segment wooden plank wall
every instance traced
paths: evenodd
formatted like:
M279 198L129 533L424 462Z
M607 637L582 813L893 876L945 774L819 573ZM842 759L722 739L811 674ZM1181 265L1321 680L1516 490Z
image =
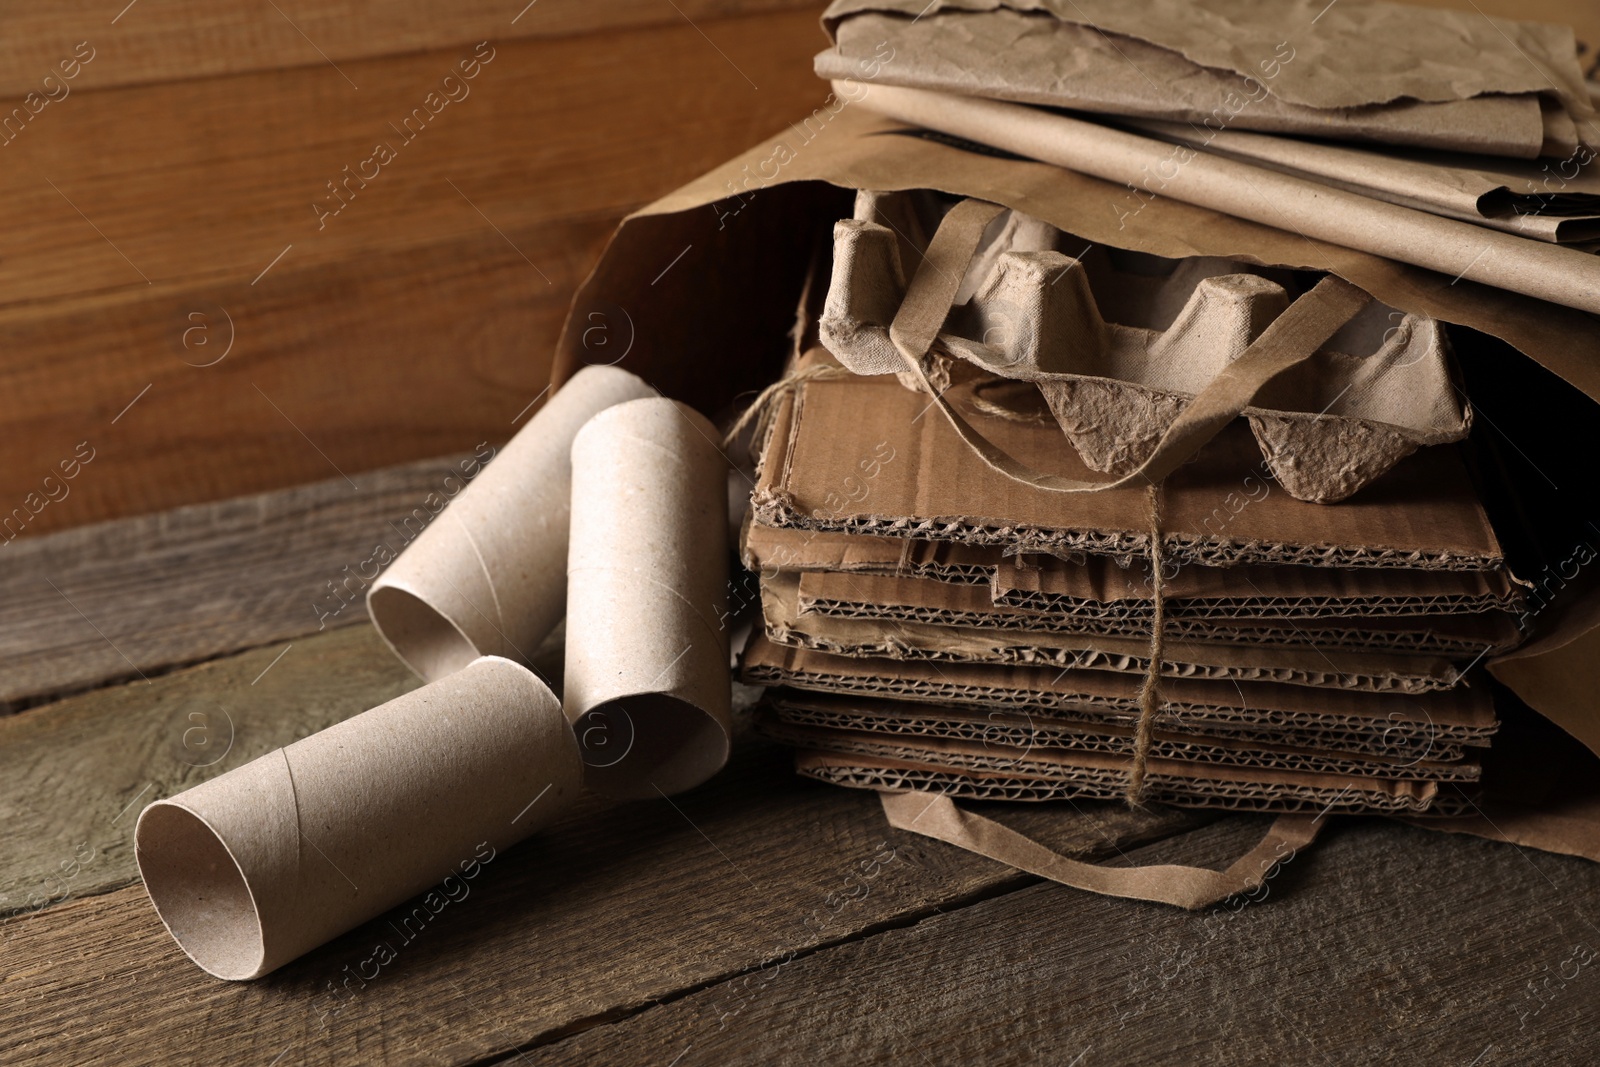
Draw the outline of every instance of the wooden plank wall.
M18 9L0 17L0 316L0 524L0 543L72 525L343 475L504 440L546 385L550 352L571 295L619 218L808 112L826 92L809 67L822 42L818 3L789 0L608 1L540 0L535 4L233 4L140 0L120 14L80 0ZM32 98L38 112L5 128L3 118ZM386 164L374 160L380 141L394 152Z

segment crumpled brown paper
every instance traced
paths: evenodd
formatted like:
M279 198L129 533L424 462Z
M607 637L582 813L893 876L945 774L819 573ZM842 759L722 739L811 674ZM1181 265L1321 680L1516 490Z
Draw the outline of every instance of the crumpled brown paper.
M1186 121L1212 129L1255 129L1524 157L1568 154L1593 115L1568 27L1358 0L1328 5L1309 0L1270 4L1225 0L1200 5L1168 0L1137 4L1068 0L838 0L823 17L836 45L816 58L819 75L1091 111Z

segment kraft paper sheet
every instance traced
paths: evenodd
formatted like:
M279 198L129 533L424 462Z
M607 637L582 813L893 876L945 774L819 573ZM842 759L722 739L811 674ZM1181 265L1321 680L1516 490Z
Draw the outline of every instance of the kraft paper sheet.
M1590 105L1583 88L1573 33L1568 27L1504 20L1347 0L1328 10L1295 2L1266 5L1232 0L1201 5L1178 2L1096 4L1092 23L1078 0L997 0L979 3L981 12L920 0L855 0L832 8L824 21L835 27L835 47L816 56L815 70L822 78L842 78L1083 111L1189 122L1211 129L1250 129L1526 158L1567 155L1577 147L1580 122L1593 140ZM1402 46L1390 51L1374 39L1381 33L1399 33ZM1417 62L1418 40L1427 40L1427 62Z
M1600 313L1600 258L1576 250L1516 236L1406 208L1233 159L1185 148L1178 157L1171 146L1150 138L1016 104L904 88L835 81L835 92L888 117L1143 190L1146 196L1164 196L1355 249L1593 313ZM1152 180L1164 167L1174 170L1170 180Z
M1272 823L1262 841L1222 871L1177 865L1133 867L1101 866L1066 857L1032 839L993 820L961 808L948 796L913 791L879 794L890 826L942 840L1058 883L1104 895L1169 904L1191 911L1258 888L1277 866L1314 841L1324 824L1323 818L1300 814L1280 816Z
M1266 79L1274 96L1301 106L1328 110L1412 100L1434 102L1469 99L1485 94L1550 92L1579 115L1590 110L1571 27L1485 15L1481 8L1451 12L1372 0L1347 0L1329 8L1323 0L1286 0L1266 6L1254 0L1208 0L1202 5L1179 0L1147 0L1138 4L1104 0L835 0L824 15L824 26L836 39L844 27L868 12L903 17L932 35L949 34L950 24L967 27L962 36L978 39L996 11L1030 15L1045 35L1056 26L1080 26L1100 34L1116 34L1173 52L1205 68ZM1272 56L1286 38L1293 45L1294 59L1263 68L1259 58ZM1019 80L1037 75L1008 54L1001 57ZM923 57L897 55L884 66L901 61L912 68Z
M1201 131L1180 123L1128 120L1123 124L1161 138L1309 177L1363 195L1540 240L1576 242L1600 236L1600 169L1574 159L1555 166L1459 154L1417 153L1391 149L1383 151L1233 130Z

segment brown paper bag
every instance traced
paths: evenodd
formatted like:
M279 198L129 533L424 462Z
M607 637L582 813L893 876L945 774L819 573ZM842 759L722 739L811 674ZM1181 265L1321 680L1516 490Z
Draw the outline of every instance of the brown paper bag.
M935 188L953 195L984 199L1029 213L1084 241L1162 256L1240 256L1265 265L1332 271L1398 310L1428 315L1500 338L1593 399L1600 399L1600 332L1594 316L1538 300L1162 197L1141 197L1119 185L1040 163L1005 158L940 138L904 133L900 125L865 114L849 100L831 96L814 114L627 219L578 295L557 352L557 378L569 376L587 363L583 337L595 314L620 309L662 325L660 330L640 331L622 366L642 372L671 396L718 411L744 391L758 390L783 374L798 293L814 250L829 240L832 223L850 212L855 190ZM1535 663L1529 647L1528 676L1511 682L1542 711L1581 735L1600 681L1600 659L1576 656L1555 666ZM721 358L683 360L681 342L686 337ZM885 677L854 691L872 693L901 682ZM1503 368L1506 376L1528 375L1528 367L1512 359ZM681 254L691 270L660 271ZM1533 691L1528 678L1563 683ZM917 684L935 691L939 680L929 674ZM1592 854L1600 859L1600 833L1594 834ZM1542 634L1553 619L1540 619Z

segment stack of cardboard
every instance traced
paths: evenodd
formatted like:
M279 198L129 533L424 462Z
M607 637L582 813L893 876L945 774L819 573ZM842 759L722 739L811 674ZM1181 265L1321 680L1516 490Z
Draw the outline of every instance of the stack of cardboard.
M1159 532L1139 485L1067 495L999 475L905 377L870 363L899 305L894 283L882 308L859 239L885 211L882 199L865 193L836 232L832 282L817 345L798 360L769 420L742 548L746 565L761 576L762 629L744 651L745 680L774 687L759 720L764 730L797 746L801 773L840 784L1005 800L1127 796L1146 676L1160 677L1141 800L1245 810L1456 814L1468 794L1441 784L1472 784L1498 720L1475 665L1518 644L1520 596L1460 454L1451 446L1383 437L1418 420L1378 417L1362 406L1400 395L1463 437L1471 415L1460 406L1437 325L1422 317L1362 350L1359 331L1340 331L1301 376L1320 381L1361 366L1329 404L1279 388L1283 411L1250 409L1163 482ZM1227 337L1246 347L1272 318L1275 282L1242 265L1142 262L1143 279L1114 271L1090 272L1070 309L1019 295L1033 317L998 341L983 302L1021 262L1056 255L1023 217L1003 220L969 269L981 278L935 347L941 393L990 443L1034 470L1085 482L1129 468L1159 434L1161 401L1181 409L1192 395L1159 378L1164 350L1181 370L1194 344ZM1133 333L1142 320L1159 323L1124 362L1017 381L1016 337L1038 341L1037 367L1111 329ZM1053 386L1066 379L1102 388L1096 424ZM1270 427L1302 426L1304 438L1275 448ZM1254 291L1268 303L1216 300L1218 289ZM1097 447L1094 436L1134 443L1132 457ZM893 246L879 264L891 276L901 269Z
M1593 415L1600 398L1600 258L1575 250L1600 212L1594 132L1569 31L1484 18L1539 13L1481 0L1437 25L1429 11L1354 0L1209 0L1204 5L1073 0L839 0L825 21L835 44L817 63L836 88L824 106L628 219L577 296L558 350L557 380L617 353L594 345L596 321L653 323L628 335L621 361L668 394L733 419L777 380L832 361L786 341L799 291L828 235L863 268L894 244L913 288L931 244L923 219L895 216L893 243L852 215L849 190L938 192L1013 213L1011 287L955 286L938 338L892 331L907 296L863 285L853 314L809 335L846 367L781 386L744 553L773 593L743 663L747 680L774 686L765 722L801 747L807 773L867 785L921 784L971 795L1121 794L1143 743L1155 607L1149 532L1159 527L1164 635L1146 797L1267 807L1367 806L1447 812L1480 787L1462 817L1422 819L1430 827L1600 860L1600 577L1592 485ZM1146 361L1120 330L1094 334L1088 353L1044 341L1028 273L1057 291L1086 282L1105 324L1128 325L1112 276L1223 278L1240 272L1276 281L1297 301L1333 277L1371 296L1381 335L1433 335L1446 322L1455 356L1442 364L1428 343L1386 364L1407 418L1343 408L1346 378L1297 373L1303 397L1262 396L1186 467L1166 472L1158 525L1142 489L1045 492L1012 483L971 451L950 409L1011 455L1066 481L1123 479L1174 401L1197 396L1185 361ZM1096 892L1116 891L979 814L923 794L886 793L888 822ZM1334 459L1361 457L1323 505L1292 460L1309 455L1299 431L1323 438L1336 415ZM1528 641L1499 656L1506 615L1519 609ZM1264 286L1241 282L1219 292L1249 310ZM1580 40L1600 41L1600 20L1571 7ZM1478 414L1463 456L1448 442L1464 428L1468 395ZM1022 213L1058 231L1032 248ZM1127 373L1118 399L1093 380ZM1471 486L1480 487L1499 534L1491 533ZM1382 347L1331 345L1363 360ZM1238 892L1190 870L1189 884ZM1119 399L1115 421L1094 409Z

